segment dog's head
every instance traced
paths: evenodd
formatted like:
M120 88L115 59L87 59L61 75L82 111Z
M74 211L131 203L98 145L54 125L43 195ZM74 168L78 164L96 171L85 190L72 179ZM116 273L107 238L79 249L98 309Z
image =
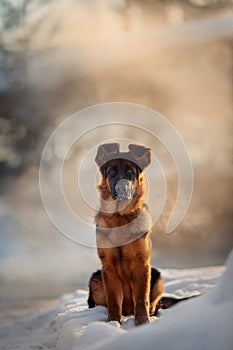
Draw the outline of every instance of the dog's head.
M110 143L108 144L99 145L95 160L100 169L104 182L104 192L108 192L112 200L120 201L125 200L130 201L138 191L143 176L143 172L150 163L151 161L151 149L144 146L135 144L131 144L128 146L129 152L120 152L120 145L117 143Z

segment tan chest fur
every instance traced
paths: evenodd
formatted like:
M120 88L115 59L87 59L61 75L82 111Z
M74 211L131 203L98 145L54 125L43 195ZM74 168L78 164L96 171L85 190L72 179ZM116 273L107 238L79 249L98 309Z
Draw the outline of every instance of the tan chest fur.
M146 207L137 215L126 215L122 216L116 213L112 214L111 216L100 213L96 218L96 222L97 228L96 233L97 243L97 247L101 248L105 248L124 246L136 240L141 237L145 234L149 232L151 227L151 217Z

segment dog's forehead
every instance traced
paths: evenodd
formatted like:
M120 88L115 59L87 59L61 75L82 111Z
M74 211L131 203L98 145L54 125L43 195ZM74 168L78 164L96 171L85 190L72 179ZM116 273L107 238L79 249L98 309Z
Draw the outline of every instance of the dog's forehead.
M107 167L114 167L112 166L122 167L122 168L126 166L131 167L137 167L137 165L133 162L127 159L123 158L117 158L113 159L107 162L102 166Z

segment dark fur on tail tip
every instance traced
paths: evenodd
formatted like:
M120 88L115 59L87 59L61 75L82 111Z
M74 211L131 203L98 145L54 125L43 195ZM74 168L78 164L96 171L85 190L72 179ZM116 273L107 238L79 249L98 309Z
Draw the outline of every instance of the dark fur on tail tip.
M194 295L192 296L191 296L183 298L166 297L162 297L159 302L158 305L158 309L166 309L171 307L175 305L180 302L188 300L196 297L200 295Z

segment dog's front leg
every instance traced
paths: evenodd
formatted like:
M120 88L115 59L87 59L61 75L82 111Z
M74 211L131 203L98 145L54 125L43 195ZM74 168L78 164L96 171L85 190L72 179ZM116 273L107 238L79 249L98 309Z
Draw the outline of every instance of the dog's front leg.
M150 322L149 312L150 304L150 272L151 268L149 263L143 263L141 262L136 265L132 275L132 279L134 294L134 299L135 321L135 325L138 325Z
M118 321L120 324L122 321L122 311L123 293L121 280L119 278L113 265L104 265L102 269L102 273L106 294L107 303L108 309L108 321Z

